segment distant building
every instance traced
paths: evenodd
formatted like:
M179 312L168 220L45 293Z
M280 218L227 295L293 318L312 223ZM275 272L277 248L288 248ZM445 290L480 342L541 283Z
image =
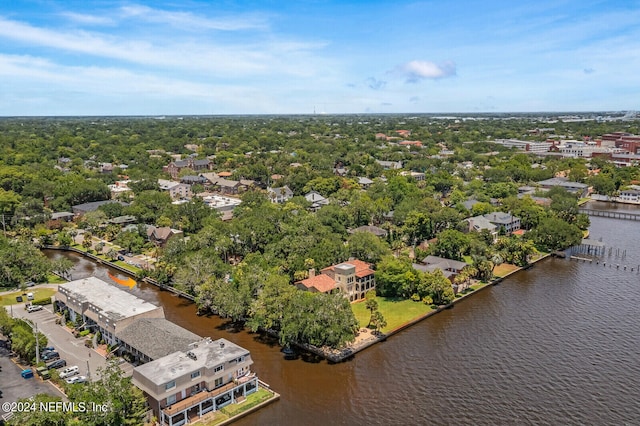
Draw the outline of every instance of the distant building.
M402 169L403 165L402 161L393 161L375 160L376 162L386 170L391 170Z
M582 183L569 181L569 180L565 178L556 177L548 179L538 182L541 187L546 189L550 189L554 187L561 187L565 189L569 192L576 194L581 197L585 197L588 193L588 185Z
M329 204L329 200L324 197L316 191L311 191L305 195L305 199L311 204L310 209L311 211L315 211L319 210L323 206Z
M635 189L628 189L624 190L621 190L618 197L618 201L626 203L640 203L640 191Z
M292 198L294 194L289 187L285 185L285 186L277 188L267 187L267 196L271 202L281 204L286 202Z
M361 226L354 229L352 229L348 230L348 233L353 234L357 232L367 232L381 238L386 238L388 234L388 232L384 229L376 226L372 226L366 225L365 226Z
M165 191L169 193L170 197L174 200L179 199L185 199L190 198L193 194L192 195L191 185L174 181L167 180L163 179L158 179L158 184L161 191Z
M492 142L503 146L507 148L515 148L520 151L529 152L548 152L551 147L553 146L553 142L547 142L525 141L514 139L497 139Z
M163 172L168 173L173 179L177 179L179 175L182 170L187 168L195 172L205 172L213 169L214 163L209 159L205 159L197 160L191 157L184 160L177 160L170 162L167 166L163 167Z
M494 239L497 237L498 231L497 226L485 217L483 216L477 216L465 219L465 221L469 224L468 231L480 232L484 230L488 231L492 235Z
M114 200L106 200L102 201L98 201L81 204L72 206L72 212L76 215L82 215L88 212L96 211L102 205L114 203L118 203L124 206L128 206L128 204L126 203Z

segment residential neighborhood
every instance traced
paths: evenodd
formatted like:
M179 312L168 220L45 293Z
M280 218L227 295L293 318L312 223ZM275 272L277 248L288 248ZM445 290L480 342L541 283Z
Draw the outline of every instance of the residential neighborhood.
M287 358L297 358L299 351L340 363L411 323L445 309L512 273L570 247L581 245L589 227L588 202L640 203L640 177L636 167L619 163L617 155L632 156L633 135L610 132L577 139L579 126L572 124L550 128L541 126L538 118L522 118L520 125L530 140L515 138L464 140L477 134L483 121L425 117L408 125L398 117L369 119L378 123L375 128L353 117L318 120L256 122L276 143L237 141L232 143L205 136L186 138L179 150L159 143L135 154L123 143L120 155L107 158L93 152L79 152L80 162L54 152L50 158L57 190L48 189L39 170L25 168L28 178L18 174L15 166L0 165L0 171L26 183L5 188L6 234L0 240L8 267L0 271L12 304L21 314L4 320L4 329L32 327L21 318L42 318L42 328L56 344L42 353L33 346L13 345L14 361L42 369L40 376L58 383L63 368L79 367L59 385L70 395L83 384L109 379L97 374L98 363L118 376L134 385L147 422L174 426L228 416L246 401L257 406L279 398L253 367L255 355L221 332L226 326L271 337ZM217 318L229 322L209 335L191 330L189 322L174 323L162 303L148 301L133 292L142 285L183 298L201 318ZM100 268L110 268L106 275L74 279L72 256L79 256ZM61 330L87 347L87 355L79 359L58 335ZM53 292L39 300L20 287L46 285L59 279ZM14 268L10 262L14 251L34 262ZM108 122L116 132L145 122ZM189 122L194 126L217 126L217 122ZM228 122L240 132L242 121ZM528 132L534 121L539 131Z

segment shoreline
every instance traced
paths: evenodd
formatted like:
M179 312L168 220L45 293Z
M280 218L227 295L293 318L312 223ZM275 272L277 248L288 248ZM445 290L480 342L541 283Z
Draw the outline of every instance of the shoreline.
M510 276L523 270L529 269L539 262L553 256L553 253L549 253L536 259L524 267L519 267L501 277L496 278L473 291L465 294L446 305L441 305L436 309L418 317L412 319L396 328L385 333L380 333L376 335L371 334L371 338L354 345L348 346L336 352L331 353L319 348L306 345L298 345L298 347L321 357L333 363L340 363L354 356L358 353L378 343L385 341L389 337L401 332L414 325L446 309L451 309L456 304L487 288L497 285Z
M390 337L446 309L451 309L458 303L487 288L497 285L510 276L518 272L531 268L537 263L554 255L553 253L548 253L534 260L526 266L515 269L500 277L496 278L473 291L456 298L449 304L440 306L436 309L425 314L412 319L396 328L385 333L376 332L375 333L369 333L369 337L355 344L343 348L339 350L329 350L305 344L294 344L300 349L320 357L332 363L338 363L343 362L360 352L378 343L386 341L388 337ZM99 263L108 265L130 276L136 277L135 273L114 263L100 258L96 256L73 247L46 246L42 248L56 250L71 251L87 257ZM170 287L160 285L151 279L145 278L142 281L155 286L161 290L167 290L190 301L195 302L193 297Z

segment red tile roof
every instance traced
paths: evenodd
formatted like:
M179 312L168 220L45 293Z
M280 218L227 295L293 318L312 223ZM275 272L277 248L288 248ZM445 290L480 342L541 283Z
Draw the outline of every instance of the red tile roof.
M320 274L301 281L299 282L309 289L314 288L323 293L329 292L335 288L335 282L332 278L324 274Z
M373 273L373 271L371 271L371 265L368 263L357 259L353 259L353 260L346 261L341 264L349 264L355 266L356 271L356 275L361 276L357 273L364 271L369 271L369 273ZM333 265L326 268L322 269L322 272L327 271L333 271L336 265Z

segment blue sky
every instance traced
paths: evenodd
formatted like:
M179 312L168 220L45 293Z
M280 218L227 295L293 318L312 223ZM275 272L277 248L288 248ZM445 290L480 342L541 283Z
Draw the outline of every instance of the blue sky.
M492 1L339 1L303 0L291 2L263 1L78 1L13 0L0 2L0 115L158 115L219 114L402 113L640 110L640 1L541 0L534 2Z

